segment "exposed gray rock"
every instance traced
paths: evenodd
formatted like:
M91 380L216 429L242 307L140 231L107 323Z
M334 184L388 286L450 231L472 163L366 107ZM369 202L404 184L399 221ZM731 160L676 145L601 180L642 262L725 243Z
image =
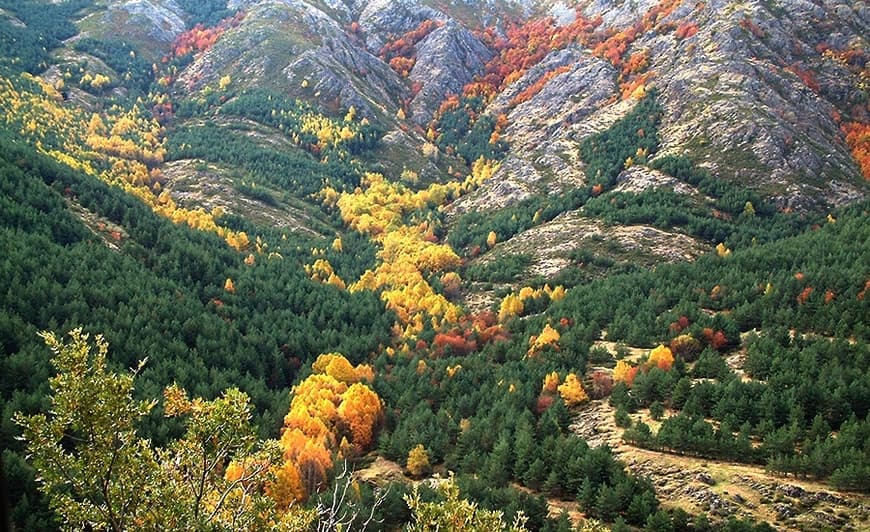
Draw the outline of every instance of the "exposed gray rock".
M716 484L716 482L710 474L705 472L701 472L694 478L698 481L709 486L712 486Z
M266 86L318 103L324 107L338 110L355 106L362 116L393 117L401 97L407 90L405 83L384 63L352 40L340 23L321 10L302 0L273 0L258 2L246 0L237 3L236 7L246 9L247 15L239 27L229 30L212 48L198 56L179 78L180 83L193 91L215 84L219 77L227 73L241 86Z
M800 498L806 495L806 491L799 486L786 484L779 486L778 491L789 497L796 498Z
M582 123L600 109L607 104L616 89L615 78L615 71L610 64L585 52L581 52L570 65L570 70L557 75L550 79L542 89L528 101L518 105L508 114L509 126L505 133L505 138L523 154L545 144L551 146L560 139L566 139L573 131L573 125Z
M673 177L656 170L640 165L635 165L619 174L617 181L617 185L614 190L620 192L627 192L638 193L652 189L665 188L673 191L679 194L692 195L699 195L698 191L693 187Z
M412 81L420 84L421 90L413 99L410 106L410 119L419 124L427 124L448 94L461 94L463 87L484 71L485 64L494 56L471 32L451 21L441 27L434 30L417 45L417 60L409 76Z
M109 17L113 11L124 11L132 18L131 25L145 29L150 37L158 41L170 42L185 30L184 11L172 0L124 0L126 1L109 3Z
M798 511L792 505L784 503L779 503L774 506L778 519L788 519L798 515Z
M359 16L359 23L366 35L367 45L370 50L377 51L383 46L389 37L400 35L416 28L425 20L447 20L447 16L439 11L423 5L416 0L374 0L366 3L365 7Z

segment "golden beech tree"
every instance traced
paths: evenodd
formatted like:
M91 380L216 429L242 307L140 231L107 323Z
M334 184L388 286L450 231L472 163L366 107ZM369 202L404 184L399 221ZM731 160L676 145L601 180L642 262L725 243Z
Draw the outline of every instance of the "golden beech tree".
M426 449L422 444L418 444L409 451L406 463L406 467L410 475L417 478L421 477L429 472L430 467L428 451Z
M353 444L358 451L366 449L372 442L373 432L382 414L382 408L380 399L377 394L364 384L357 383L350 386L344 395L338 410L339 419L348 428Z
M280 507L286 507L295 501L304 501L309 495L325 486L333 466L333 454L352 451L361 452L370 446L374 439L374 433L381 420L383 407L377 394L359 380L373 380L373 369L369 366L361 365L354 368L340 353L321 354L312 366L313 374L294 387L290 408L284 420L284 428L280 441L284 462L276 466L275 479L269 486L269 492Z
M657 367L665 371L669 371L674 363L674 357L670 348L661 344L650 352L649 358L647 362L647 367Z
M576 374L570 373L566 375L564 383L557 388L561 397L566 406L571 407L576 406L588 401L589 398Z
M524 309L524 305L518 294L508 294L502 301L499 308L498 318L500 322L504 322L513 317L521 315Z
M637 367L632 366L624 361L619 360L616 365L613 372L613 378L614 382L623 382L630 387L637 372Z
M532 357L538 354L548 347L558 350L559 349L558 342L560 338L559 332L548 324L546 324L539 335L530 337L530 346L527 355Z
M545 376L542 387L542 391L552 394L555 394L558 390L560 383L560 378L558 372L554 371Z

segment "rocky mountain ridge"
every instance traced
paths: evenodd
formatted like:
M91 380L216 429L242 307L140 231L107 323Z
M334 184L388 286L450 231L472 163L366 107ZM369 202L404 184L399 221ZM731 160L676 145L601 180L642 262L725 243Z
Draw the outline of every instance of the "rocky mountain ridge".
M604 0L538 6L544 13L532 13L531 5L495 2L478 7L483 11L553 17L553 26L569 24L578 16L600 21L597 37L586 45L557 46L504 87L486 107L485 114L506 114L508 126L502 137L513 147L503 168L489 188L538 181L555 182L539 191L554 190L588 180L573 155L578 142L627 113L632 100L621 97L627 83L657 87L664 110L659 155L684 154L720 178L751 187L786 209L808 209L839 205L864 196L866 185L843 140L839 121L867 119L864 71L818 50L864 50L870 19L866 5L840 2L737 2L724 0L702 3L670 1L613 2ZM197 93L227 74L244 86L266 86L336 112L351 106L389 128L426 128L447 96L461 94L464 87L482 75L497 53L479 27L471 27L460 15L474 3L462 3L450 8L413 0L398 2L309 2L301 0L233 0L227 8L244 11L245 19L208 49L197 54L178 76L176 86ZM123 19L165 49L185 26L174 1L133 0L108 4L106 12L93 14L82 23L87 33L97 34ZM392 70L379 53L386 44L401 39L428 20L438 26L411 46L413 64L406 76ZM632 34L619 41L619 58L595 52L596 42L628 32ZM534 84L540 85L532 98L517 104L517 96ZM628 74L624 63L634 55L645 65ZM481 203L503 204L484 188ZM509 24L497 20L492 33L501 36ZM535 166L538 178L514 169ZM395 118L401 109L407 121Z

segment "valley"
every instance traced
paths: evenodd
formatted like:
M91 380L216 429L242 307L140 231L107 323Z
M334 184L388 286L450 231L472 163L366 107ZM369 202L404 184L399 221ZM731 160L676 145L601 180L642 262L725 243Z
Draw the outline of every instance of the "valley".
M870 527L870 327L867 292L870 287L870 84L870 8L864 2L757 0L546 0L375 0L0 0L0 347L0 439L10 527L16 530L93 529L302 530L864 530Z

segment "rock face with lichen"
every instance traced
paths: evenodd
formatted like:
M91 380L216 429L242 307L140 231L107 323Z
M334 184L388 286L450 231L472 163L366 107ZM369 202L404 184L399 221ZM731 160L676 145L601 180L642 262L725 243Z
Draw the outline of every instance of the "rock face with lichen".
M866 99L870 10L864 2L761 1L587 0L576 3L466 0L447 4L422 0L383 1L231 0L227 7L244 11L247 17L179 73L178 86L197 93L228 74L242 86L261 86L310 101L330 112L353 106L388 129L403 128L417 149L441 102L487 72L487 64L502 51L496 40L513 24L549 16L556 26L569 24L579 15L600 21L596 34L584 43L556 46L540 60L528 65L493 97L483 113L508 117L502 137L512 146L495 180L454 209L506 206L532 193L559 192L588 182L576 148L583 139L606 128L632 109L634 99L625 97L631 83L657 88L663 112L660 155L684 155L719 178L752 188L785 210L825 209L860 199L866 192L866 183L844 140L841 124L846 121L870 122ZM164 48L184 29L183 13L173 0L128 0L91 16L87 25L96 34L123 19ZM392 70L380 51L428 21L436 22L438 27L411 45L407 78ZM595 49L603 40L633 30L617 61ZM633 56L646 58L642 67L630 73L624 65ZM537 84L533 96L519 101L517 97ZM491 27L489 41L479 30Z
M244 18L179 71L173 86L178 98L206 94L228 75L234 89L260 87L309 102L328 114L341 114L351 107L384 130L382 155L374 167L395 179L407 169L430 183L468 174L468 166L447 151L433 148L439 132L431 129L443 103L485 76L499 73L504 81L476 114L503 119L500 136L509 146L494 177L444 208L448 226L464 213L504 210L532 197L561 194L599 182L588 175L578 147L584 140L608 129L632 111L639 100L654 87L662 112L658 130L659 150L643 164L629 165L612 183L616 193L636 194L654 189L672 190L697 204L712 205L713 200L690 185L648 166L658 158L673 155L687 158L716 178L751 189L783 211L823 211L864 198L869 187L843 135L846 122L870 123L868 108L870 10L864 2L762 0L697 2L686 0L586 0L569 4L561 1L465 0L447 3L424 0L229 0L227 8L244 12ZM695 241L676 229L631 227L602 230L600 224L579 210L546 225L531 228L498 248L500 254L535 249L531 271L552 274L567 264L570 253L592 231L622 250L628 242L633 260L690 259L716 243ZM96 35L123 18L165 52L187 22L174 0L128 0L88 16L86 26ZM581 18L594 24L586 38L559 42L552 36L534 60L499 61L511 29L530 21L555 34ZM691 252L684 256L670 252L682 246ZM573 226L558 220L583 220Z

